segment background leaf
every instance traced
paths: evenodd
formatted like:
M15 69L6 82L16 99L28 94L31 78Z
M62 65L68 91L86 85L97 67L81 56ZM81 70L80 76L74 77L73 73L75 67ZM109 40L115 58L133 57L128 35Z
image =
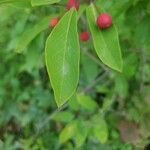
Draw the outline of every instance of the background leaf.
M96 102L90 97L82 94L78 94L80 95L77 95L77 99L79 104L83 107L85 108L93 111L97 108L98 108L98 106Z
M56 3L57 3L61 0L31 0L31 2L32 6L36 6L45 5Z
M61 112L57 112L52 118L53 120L63 122L70 122L74 117L74 116L71 112L65 111Z
M16 47L16 52L21 52L34 38L41 32L49 27L49 21L51 17L48 17L50 16L44 18L34 26L29 29L28 29L25 31L24 32L20 38L18 42L18 45Z
M86 125L86 123L81 120L79 120L77 126L76 132L74 137L77 147L79 147L83 145L87 137L89 129Z
M101 143L103 144L106 143L106 142L108 138L108 128L106 123L103 117L102 119L102 116L96 115L94 116L93 117L93 129L94 135L100 142Z
M75 121L74 121L70 123L61 131L59 138L60 143L63 143L67 141L73 137L75 135L77 126L77 122Z
M6 4L10 4L16 7L23 8L30 8L31 6L30 0L0 0L0 5L3 4L3 5Z

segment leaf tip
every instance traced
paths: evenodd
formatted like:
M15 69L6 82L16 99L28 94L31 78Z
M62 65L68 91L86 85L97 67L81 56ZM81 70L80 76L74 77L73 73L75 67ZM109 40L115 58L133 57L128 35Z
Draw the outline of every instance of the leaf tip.
M123 73L123 63L122 61L121 66L116 70L120 73Z

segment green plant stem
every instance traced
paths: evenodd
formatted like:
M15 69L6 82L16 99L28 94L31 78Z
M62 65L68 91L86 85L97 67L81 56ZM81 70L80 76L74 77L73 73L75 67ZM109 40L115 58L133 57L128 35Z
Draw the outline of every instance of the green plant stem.
M36 126L36 131L35 138L39 136L38 135L42 132L41 131L48 123L53 117L55 114L61 111L68 106L67 105L66 102L62 107L58 108L47 117L46 117L44 121L40 121L41 123Z

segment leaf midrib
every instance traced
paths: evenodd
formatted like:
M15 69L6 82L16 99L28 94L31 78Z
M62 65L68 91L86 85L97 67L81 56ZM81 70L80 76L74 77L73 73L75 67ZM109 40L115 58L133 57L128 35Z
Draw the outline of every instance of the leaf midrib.
M67 48L67 38L69 33L71 18L72 20L73 11L73 9L68 22L67 34L66 34L65 47L64 45L65 48L63 56L64 56L63 59L63 74L64 76L64 65L65 59ZM62 77L60 89L60 93L62 93L62 86L64 81L64 77L63 75ZM60 96L59 100L61 101L62 98L62 94L60 94Z

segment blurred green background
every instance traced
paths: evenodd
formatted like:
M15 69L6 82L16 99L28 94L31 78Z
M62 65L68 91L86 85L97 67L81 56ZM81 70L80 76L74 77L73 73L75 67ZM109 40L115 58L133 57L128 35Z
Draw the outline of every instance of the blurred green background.
M27 47L19 53L16 52L16 48L23 33L28 30L27 39L35 33L35 25L46 16L57 15L60 17L66 12L65 8L60 5L52 5L36 7L31 7L28 2L21 1L9 3L3 3L3 0L0 0L0 150L79 150L150 150L150 56L150 0L97 0L96 2L97 8L103 7L105 11L109 12L113 17L113 21L116 25L118 29L122 53L123 53L124 67L122 73L118 73L102 65L96 56L93 49L92 40L86 43L81 43L80 79L77 94L72 97L71 100L60 109L57 108L45 66L44 53L45 40L51 31L47 22L47 29L37 35ZM82 21L86 22L85 12L83 12L78 24L79 30L88 30L88 27L85 23L84 27ZM60 2L63 6L67 1L63 0ZM86 1L81 1L84 9Z

